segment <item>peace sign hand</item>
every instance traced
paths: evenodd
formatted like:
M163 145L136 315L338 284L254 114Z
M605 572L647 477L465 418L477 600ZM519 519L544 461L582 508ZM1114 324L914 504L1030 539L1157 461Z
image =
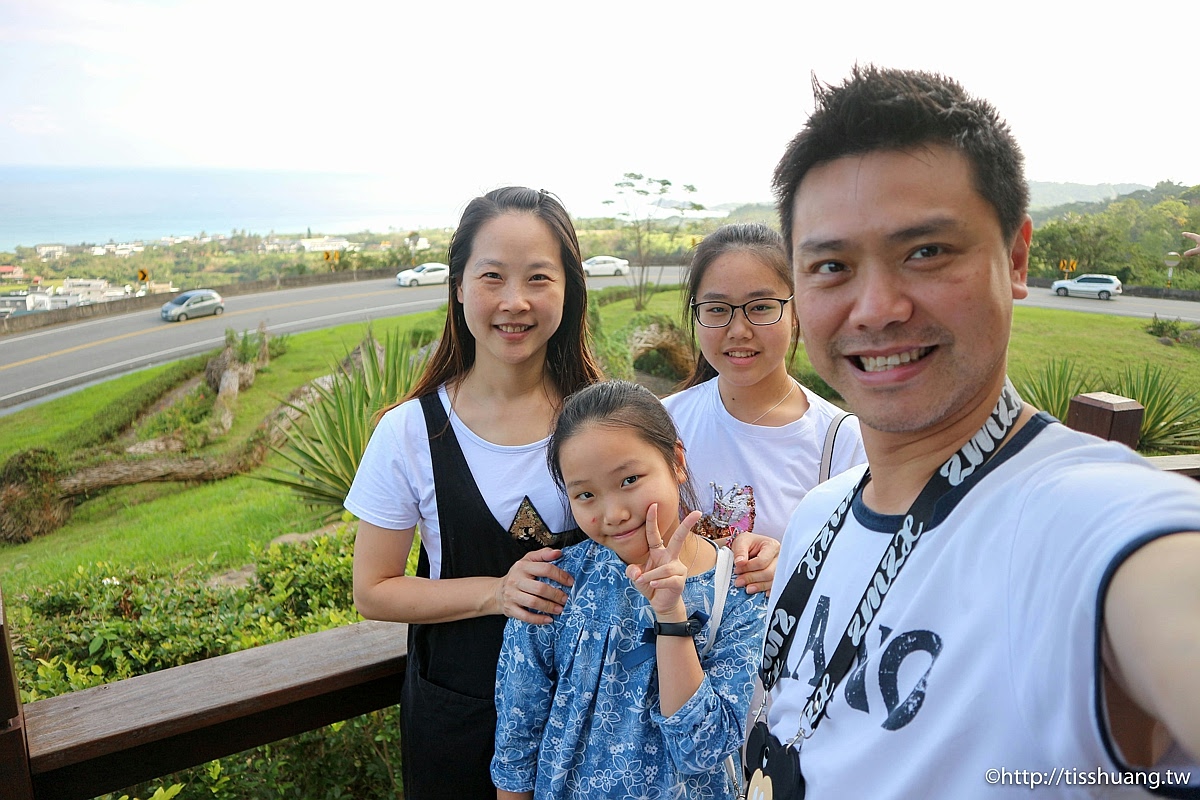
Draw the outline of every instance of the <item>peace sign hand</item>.
M1186 251L1182 254L1186 257L1196 256L1200 255L1200 234L1189 232L1183 232L1183 236L1196 242L1197 246Z
M629 564L625 574L643 596L647 598L657 614L662 615L673 611L679 612L680 622L687 616L681 600L688 569L680 560L679 556L692 528L699 520L702 515L699 511L693 511L681 522L668 541L664 544L658 522L658 507L656 503L649 505L644 526L648 549L646 561L643 565Z

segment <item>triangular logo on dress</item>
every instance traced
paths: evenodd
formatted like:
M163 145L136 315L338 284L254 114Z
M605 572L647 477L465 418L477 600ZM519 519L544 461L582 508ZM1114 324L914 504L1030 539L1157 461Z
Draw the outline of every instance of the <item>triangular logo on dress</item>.
M560 537L551 533L529 498L525 495L509 529L510 534L518 541L525 542L535 541L544 546L553 546Z

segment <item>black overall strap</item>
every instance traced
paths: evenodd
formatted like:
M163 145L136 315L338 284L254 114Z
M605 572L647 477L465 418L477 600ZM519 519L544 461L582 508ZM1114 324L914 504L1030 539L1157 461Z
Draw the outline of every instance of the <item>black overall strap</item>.
M494 748L495 715L494 696L497 664L507 617L491 615L449 622L409 625L409 660L401 702L402 754L406 799L415 800L495 800L495 791L488 771ZM503 577L517 560L542 546L533 540L518 540L494 518L473 476L437 391L419 398L428 433L440 533L441 553L440 579L482 576ZM422 542L418 571L420 577L430 577L429 554Z

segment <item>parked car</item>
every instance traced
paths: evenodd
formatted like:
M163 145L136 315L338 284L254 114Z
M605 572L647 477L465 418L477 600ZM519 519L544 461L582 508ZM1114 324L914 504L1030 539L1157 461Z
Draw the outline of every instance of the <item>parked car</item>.
M585 275L589 277L596 275L614 275L618 276L627 274L629 270L629 261L611 256L595 256L585 260L582 265Z
M1103 274L1084 274L1075 278L1053 282L1052 289L1057 295L1065 297L1072 294L1095 296L1102 300L1108 300L1114 295L1123 294L1121 281L1115 276Z
M208 315L221 315L225 309L222 297L215 290L199 289L182 292L161 307L161 319L168 321L184 321L188 319Z
M436 262L428 262L413 268L404 270L398 273L396 279L398 285L407 287L429 284L447 283L450 275L450 269L448 265Z

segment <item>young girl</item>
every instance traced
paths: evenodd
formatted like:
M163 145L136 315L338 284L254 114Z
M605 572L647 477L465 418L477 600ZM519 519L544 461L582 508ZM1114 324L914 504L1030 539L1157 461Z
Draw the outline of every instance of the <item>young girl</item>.
M762 224L730 224L709 235L697 247L687 279L688 321L700 349L695 369L681 391L664 400L685 443L705 514L700 527L708 537L722 538L750 531L781 539L793 511L801 498L816 484L827 437L843 412L793 379L786 369L798 342L798 323L793 313L791 276L781 236ZM830 475L866 461L856 418L846 418L834 433Z
M551 193L510 186L470 201L450 245L449 309L443 335L426 371L406 400L383 415L373 435L344 506L360 518L354 558L354 590L357 609L366 618L409 623L409 657L401 708L403 774L406 799L496 797L489 773L495 730L494 686L505 617L545 626L563 609L572 577L552 563L563 544L581 538L547 469L545 454L552 421L564 397L601 377L587 346L585 278L575 231L566 210ZM744 581L769 589L778 547L760 540L740 549ZM417 576L405 576L406 560L418 525L422 541Z
M589 387L568 398L556 423L548 451L551 472L568 497L572 513L590 541L566 548L557 564L574 578L566 608L550 625L536 626L515 619L507 625L496 681L497 737L492 773L500 798L623 797L733 798L737 793L723 762L740 747L763 627L764 595L749 595L727 578L717 586L717 550L713 542L690 532L700 514L683 506L690 493L683 448L665 409L648 389L616 380ZM723 606L717 631L708 622L716 603Z

